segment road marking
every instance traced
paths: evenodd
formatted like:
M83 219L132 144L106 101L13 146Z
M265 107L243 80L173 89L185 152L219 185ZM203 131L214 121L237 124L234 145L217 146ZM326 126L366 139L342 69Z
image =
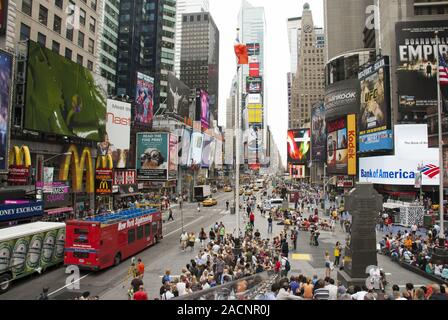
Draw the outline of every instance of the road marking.
M179 228L165 235L164 234L164 238L167 237L171 236L170 235L175 233L183 229L181 228L183 227ZM197 222L201 220L206 217L202 216L204 217L201 217L184 226L184 228Z
M50 296L68 287L73 285L78 282L79 282L91 274L89 273L84 276L62 287L61 288L54 291L48 294L48 296Z
M393 274L389 273L385 273L386 276L391 276Z
M311 261L311 255L309 254L292 254L292 258L293 260L306 261Z

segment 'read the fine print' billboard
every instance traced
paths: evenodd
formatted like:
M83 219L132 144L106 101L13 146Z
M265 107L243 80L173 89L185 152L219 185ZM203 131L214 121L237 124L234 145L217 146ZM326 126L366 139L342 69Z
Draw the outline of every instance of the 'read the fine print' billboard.
M4 52L0 50L0 173L8 171L8 149L10 133L10 111L12 75L13 62L13 58L11 55Z
M154 110L154 78L139 72L137 72L136 87L134 119L135 124L143 126L149 126L152 122L154 113L158 110Z
M358 119L359 131L359 152L363 153L381 150L389 150L393 149L393 142L391 116L389 73L389 57L383 57L372 64L361 70L358 76L361 87L361 98L360 111Z
M105 79L95 74L88 69L32 41L29 41L27 69L27 74L24 127L29 130L95 141L99 142L103 141L106 129L107 91L107 83Z
M169 144L169 133L147 132L149 133L137 133L136 160L137 180L147 180L166 181L168 178Z
M434 20L432 21L415 21L399 22L395 24L396 33L397 53L396 70L397 77L398 103L400 112L413 111L425 111L425 107L432 107L437 106L437 63L436 48L437 50L435 31L438 31L439 45L439 53L447 62L448 58L448 20ZM448 97L448 87L444 86L442 89L443 96Z

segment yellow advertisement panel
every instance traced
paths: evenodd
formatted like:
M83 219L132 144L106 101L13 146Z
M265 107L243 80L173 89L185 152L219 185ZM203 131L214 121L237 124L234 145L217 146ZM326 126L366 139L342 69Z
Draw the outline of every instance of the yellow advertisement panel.
M263 105L261 104L249 104L248 107L248 120L249 124L261 124L263 121Z
M357 174L357 147L356 124L356 115L347 115L347 124L348 146L348 175L351 176L356 176Z

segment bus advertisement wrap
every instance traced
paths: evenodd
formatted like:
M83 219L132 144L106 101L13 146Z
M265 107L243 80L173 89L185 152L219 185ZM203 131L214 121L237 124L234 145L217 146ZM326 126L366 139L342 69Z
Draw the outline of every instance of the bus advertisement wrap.
M361 98L359 122L359 149L360 153L382 150L389 150L393 149L393 139L391 125L391 115L389 73L389 57L383 57L373 64L363 69L358 75L361 87Z
M157 133L154 132L150 133L138 133L137 136L136 161L137 180L150 180L163 181L168 179L168 170L169 152L168 148L169 138L169 133Z

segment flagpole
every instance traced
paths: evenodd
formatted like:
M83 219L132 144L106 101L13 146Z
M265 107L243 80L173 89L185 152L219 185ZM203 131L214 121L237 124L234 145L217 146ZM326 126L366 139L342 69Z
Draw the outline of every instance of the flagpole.
M439 178L440 176L439 195L439 205L440 221L439 244L440 246L444 247L445 242L444 219L444 173L443 150L443 143L442 120L442 106L441 101L440 78L440 69L439 48L439 44L438 31L435 31L436 40L436 44L437 70L437 90L438 98L437 96L438 110L438 119L439 141L438 143L439 147L439 163L440 171Z

